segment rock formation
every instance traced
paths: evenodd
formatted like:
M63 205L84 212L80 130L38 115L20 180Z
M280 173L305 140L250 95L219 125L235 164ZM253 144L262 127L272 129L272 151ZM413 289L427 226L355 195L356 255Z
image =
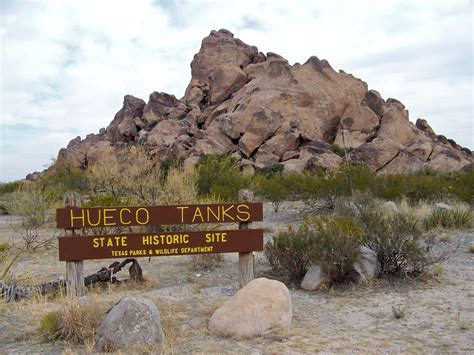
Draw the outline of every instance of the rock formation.
M442 136L436 135L427 122L419 118L415 125L409 121L409 114L402 103L392 98L384 100L376 90L369 90L365 82L342 71L336 72L326 60L311 57L303 64L290 65L282 56L274 53L263 54L254 46L247 45L226 30L213 31L202 42L201 48L191 63L191 80L182 99L178 100L175 96L160 92L151 93L148 102L129 95L125 96L123 105L107 128L82 140L78 136L59 152L58 161L67 161L84 169L104 154L113 154L118 147L134 142L142 142L150 153L162 159L174 156L182 157L191 163L206 154L233 154L246 169L263 168L281 162L286 170L299 171L319 167L329 170L337 169L344 160L334 152L335 145L346 151L346 161L368 165L375 172L386 173L415 172L427 168L445 172L457 171L473 162L471 151Z

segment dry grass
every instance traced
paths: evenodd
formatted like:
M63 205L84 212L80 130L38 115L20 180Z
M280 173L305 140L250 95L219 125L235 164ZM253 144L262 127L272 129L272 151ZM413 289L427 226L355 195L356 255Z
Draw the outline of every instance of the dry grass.
M424 201L420 201L412 206L407 199L402 199L397 206L400 212L406 214L413 216L418 220L421 221L430 216L433 209L432 205Z
M175 353L175 349L176 345L182 338L181 334L177 326L184 320L188 318L185 311L186 307L183 303L166 301L157 296L151 299L157 306L160 312L162 328L165 335L165 339L164 343L154 349L163 353L170 354Z

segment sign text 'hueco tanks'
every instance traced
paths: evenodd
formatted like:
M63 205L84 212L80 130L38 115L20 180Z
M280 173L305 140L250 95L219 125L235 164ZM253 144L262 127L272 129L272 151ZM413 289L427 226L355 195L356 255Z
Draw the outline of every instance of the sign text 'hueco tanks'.
M80 208L63 208L57 209L57 213L56 220L58 228L72 228L116 226L158 225L181 224L216 223L225 223L263 221L263 210L262 203L234 203L232 204L183 205L169 206L152 206L108 207Z
M234 230L212 231L184 232L160 233L143 233L91 236L71 236L59 238L59 261L72 261L121 257L139 257L185 255L196 254L241 252L263 251L263 229L253 230Z

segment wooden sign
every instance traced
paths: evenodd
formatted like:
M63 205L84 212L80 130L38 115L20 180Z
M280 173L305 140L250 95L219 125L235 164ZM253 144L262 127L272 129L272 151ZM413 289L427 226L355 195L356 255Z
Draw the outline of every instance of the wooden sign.
M224 204L188 205L165 206L119 207L98 207L90 208L70 207L57 209L57 213L56 220L58 228L63 228L67 229L89 227L124 226L157 225L213 223L227 223L261 221L263 220L263 208L262 203L228 203Z
M202 254L259 251L263 251L263 230L257 229L255 230L233 230L211 231L181 232L143 233L110 235L92 236L68 236L59 238L59 261L71 261L120 257L145 257Z

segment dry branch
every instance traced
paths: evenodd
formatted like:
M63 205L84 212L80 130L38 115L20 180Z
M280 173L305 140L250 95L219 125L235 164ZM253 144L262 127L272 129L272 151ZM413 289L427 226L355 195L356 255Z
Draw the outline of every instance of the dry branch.
M66 280L62 278L34 286L30 286L18 285L14 283L5 283L0 279L0 296L3 297L5 302L7 303L13 300L17 300L30 297L36 293L43 295L56 292L66 287ZM116 261L107 267L103 267L95 273L89 275L84 278L84 285L89 286L98 283L115 283L119 282L115 276L122 268L131 263L129 270L130 280L141 282L144 281L141 267L136 259L127 259L121 262Z

